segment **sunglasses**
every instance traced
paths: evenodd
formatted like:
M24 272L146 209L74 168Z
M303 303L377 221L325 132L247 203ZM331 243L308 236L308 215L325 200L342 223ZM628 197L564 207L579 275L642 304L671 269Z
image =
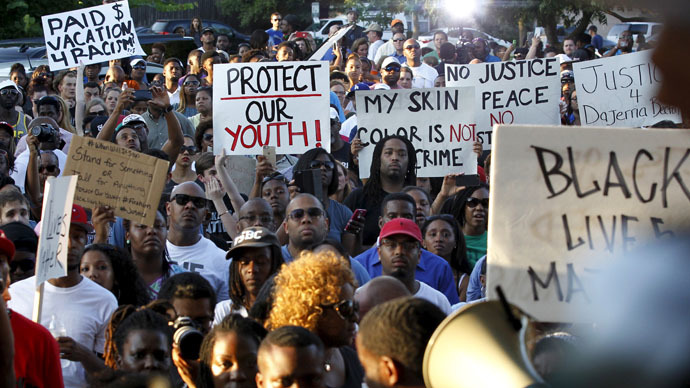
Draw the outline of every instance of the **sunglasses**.
M403 48L406 50L418 49L421 47L418 45L410 45Z
M489 199L487 198L480 199L478 198L471 197L467 199L467 206L470 208L474 208L481 203L484 208L488 208L489 206Z
M93 112L95 111L90 112L91 115L103 116L107 115L106 112L106 110L100 110Z
M311 218L317 218L323 216L324 212L319 208L314 207L307 209L296 209L289 213L289 218L295 221L300 221L306 214Z
M279 18L274 18L273 21L280 21L283 19Z
M325 166L327 170L332 170L335 166L333 162L329 161L324 161L314 160L309 163L309 168L312 169L316 169Z
M200 85L200 82L198 81L186 81L182 84L185 86L196 86Z
M182 146L180 150L180 154L187 152L192 155L197 154L198 152L198 150L196 146Z
M406 39L392 39L393 42L401 42L405 40Z
M23 259L25 260L16 261L12 261L10 264L10 268L11 272L15 272L18 268L22 270L24 272L31 271L35 269L35 263L32 261L28 259Z
M57 171L58 167L54 165L49 165L47 166L39 166L38 171L39 169L39 173L43 173L45 171L52 174L53 173L54 173Z
M53 73L51 72L43 72L39 74L38 77L51 78L53 77Z
M401 66L392 64L394 65L388 65L383 69L389 72L394 71L400 71L401 67Z
M357 317L359 310L359 302L352 300L344 300L337 303L324 305L321 305L322 308L327 309L334 309L337 314L341 318L346 321L355 321Z
M191 196L183 194L176 194L170 201L174 200L179 206L184 206L191 201L196 208L205 208L207 205L207 199L205 198Z
M287 178L284 175L279 172L275 172L267 176L262 179L262 185L272 180L277 180L286 183L288 182Z
M213 134L204 134L203 136L203 140L208 141L212 141L213 139Z
M131 67L134 69L139 69L141 70L146 69L146 65L145 65L138 64Z
M14 96L16 96L20 93L15 89L5 88L7 89L4 89L0 90L0 95L5 96L9 94L9 95Z

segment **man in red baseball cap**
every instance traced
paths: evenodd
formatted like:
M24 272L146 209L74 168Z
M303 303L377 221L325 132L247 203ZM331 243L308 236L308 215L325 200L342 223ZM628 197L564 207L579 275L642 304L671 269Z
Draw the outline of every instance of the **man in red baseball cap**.
M414 297L426 299L436 305L448 315L451 311L451 306L445 295L426 284L415 279L415 271L421 255L422 234L417 224L412 220L405 218L394 218L387 222L380 231L378 251L382 267L382 274L394 277L401 281Z
M42 326L7 308L12 335L14 339L14 380L11 385L26 386L44 387L51 383L58 387L62 387L62 373L59 358L59 349L57 343L48 330ZM15 247L12 241L8 239L4 232L0 229L0 289L3 299L0 303L0 313L4 313L4 304L11 298L8 289L10 282L9 265L14 256ZM3 374L7 372L0 370ZM5 346L0 346L6 350Z

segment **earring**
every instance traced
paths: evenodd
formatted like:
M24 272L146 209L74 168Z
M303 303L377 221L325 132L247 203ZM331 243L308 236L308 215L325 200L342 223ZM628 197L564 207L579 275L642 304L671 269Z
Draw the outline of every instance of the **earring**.
M131 244L129 239L127 239L126 242L127 245L130 245Z

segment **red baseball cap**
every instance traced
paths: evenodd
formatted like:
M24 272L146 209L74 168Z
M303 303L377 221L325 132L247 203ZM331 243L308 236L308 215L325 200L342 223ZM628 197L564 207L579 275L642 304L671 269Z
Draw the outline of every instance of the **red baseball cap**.
M8 258L8 262L11 262L14 256L15 252L15 246L13 242L9 239L7 237L3 230L0 230L0 253L4 253Z
M71 220L71 224L76 224L84 228L87 232L92 233L94 232L94 228L88 220L87 214L84 208L77 204L73 204Z
M409 219L403 218L396 218L389 221L385 224L381 230L379 238L382 239L394 235L403 234L414 238L421 243L422 241L422 235L420 229L417 224L413 221Z

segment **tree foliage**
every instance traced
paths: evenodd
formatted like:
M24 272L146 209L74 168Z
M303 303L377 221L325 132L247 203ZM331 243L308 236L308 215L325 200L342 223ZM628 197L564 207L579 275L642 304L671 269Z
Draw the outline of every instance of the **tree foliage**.
M310 3L298 0L219 0L217 5L223 15L234 17L239 23L242 29L248 30L257 29L267 29L270 25L270 15L274 12L279 12L284 16L288 14L294 14L300 19L303 25L308 23L311 19L311 12Z

